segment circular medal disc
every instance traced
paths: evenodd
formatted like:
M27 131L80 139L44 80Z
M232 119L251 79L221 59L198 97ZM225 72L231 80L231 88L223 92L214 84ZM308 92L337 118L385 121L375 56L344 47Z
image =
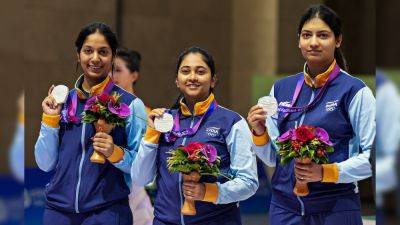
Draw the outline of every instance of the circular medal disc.
M264 96L259 99L257 105L261 106L266 113L266 115L267 117L272 116L276 114L278 109L278 105L277 101L274 97L270 96Z
M163 133L166 133L172 130L173 124L173 117L172 115L168 113L164 113L161 117L156 117L154 121L154 125L156 130Z
M58 104L60 104L65 103L68 95L69 90L67 86L63 85L58 85L54 87L51 93L51 94L54 98Z

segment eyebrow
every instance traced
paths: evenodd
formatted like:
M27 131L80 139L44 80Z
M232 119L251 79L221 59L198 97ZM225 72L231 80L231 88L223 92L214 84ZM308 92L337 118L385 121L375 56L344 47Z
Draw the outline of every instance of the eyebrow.
M194 66L195 70L196 69L202 68L207 69L207 67L201 65L199 66ZM179 68L193 68L191 66L185 65L181 67Z
M317 32L317 33L326 32L331 33L331 31L327 30L320 30L318 31ZM312 31L308 30L302 30L301 33L306 32L312 33Z
M112 49L110 47L106 46L102 46L97 49L108 49L106 50ZM92 48L94 47L90 45L83 45L82 49L83 48L85 47Z

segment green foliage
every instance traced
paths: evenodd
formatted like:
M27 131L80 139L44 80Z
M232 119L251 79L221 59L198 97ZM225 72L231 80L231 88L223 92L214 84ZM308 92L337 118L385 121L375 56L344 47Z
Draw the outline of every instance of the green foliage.
M276 143L279 148L278 155L281 156L280 162L281 166L286 164L295 158L311 158L315 163L322 164L329 163L329 159L327 155L328 153L332 153L334 151L333 147L332 147L320 142L316 137L312 140L302 144L296 150L295 148L290 140L283 142L276 141ZM324 155L318 155L317 152L322 151Z
M170 172L176 172L189 173L193 171L197 171L201 175L209 175L216 176L220 175L219 167L220 163L220 159L219 156L213 165L209 165L207 159L204 155L199 154L199 157L195 160L190 160L188 153L184 149L182 145L176 149L172 150L168 152L171 156L167 158L167 166Z

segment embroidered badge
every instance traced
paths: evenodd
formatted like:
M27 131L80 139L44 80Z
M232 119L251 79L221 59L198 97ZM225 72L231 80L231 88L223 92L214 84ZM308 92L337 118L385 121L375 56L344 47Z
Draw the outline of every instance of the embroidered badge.
M335 101L330 101L326 103L326 111L328 112L333 111L337 108L339 100L333 100Z
M209 127L207 128L206 129L206 134L211 137L215 137L219 135L219 132L220 128L214 127Z

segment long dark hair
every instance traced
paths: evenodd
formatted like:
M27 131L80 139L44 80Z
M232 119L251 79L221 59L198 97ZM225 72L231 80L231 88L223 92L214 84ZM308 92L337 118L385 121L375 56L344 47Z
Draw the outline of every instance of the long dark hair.
M342 26L341 21L337 14L330 8L324 5L320 4L316 4L309 7L306 11L301 18L297 32L299 36L303 27L306 22L314 18L319 18L325 22L330 28L333 32L337 39L342 33ZM334 56L340 68L344 70L348 71L348 66L346 60L340 47L335 49Z
M176 75L178 74L180 66L185 57L189 54L193 53L197 53L201 55L203 60L207 65L210 69L211 77L215 77L216 71L214 60L212 56L205 49L195 46L191 46L179 54L178 59L176 65ZM171 107L172 109L176 109L179 108L180 103L179 103L182 98L183 98L183 94L180 94L179 96ZM211 89L211 93L213 91L212 87Z

